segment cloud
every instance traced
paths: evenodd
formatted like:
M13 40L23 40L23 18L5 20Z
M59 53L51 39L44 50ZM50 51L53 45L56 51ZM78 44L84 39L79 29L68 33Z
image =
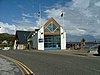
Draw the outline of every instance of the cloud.
M98 2L96 2L95 5L100 7L100 1Z
M15 27L15 25L11 25L7 23L0 22L0 28L1 26L0 31L0 33L10 33L15 34L16 25Z
M73 4L72 7L75 8L86 9L89 5L90 0L72 0Z
M60 15L62 12L62 10L60 9L56 9L54 8L50 10L49 9L44 12L47 13L47 17L49 18L54 17L60 17ZM53 11L53 12L52 13L52 11Z
M36 22L37 28L39 28L44 25L47 21L47 20L42 18L38 18L38 20Z
M15 19L15 22L21 24L28 23L32 23L30 20L24 17L21 18L23 19L16 21Z
M19 8L24 9L25 9L24 6L20 5L18 5Z
M32 21L25 17L21 17L23 18L20 20L14 20L12 21L16 23L16 30L20 30L29 31L35 31L33 30L37 28L36 24L35 26L34 23Z
M100 9L99 4L100 6L100 1L98 0L73 0L70 2L65 4L65 6L60 6L59 4L59 8L54 9L56 8L54 8L48 9L44 11L46 13L48 20L51 16L52 17L66 30L68 34L77 35L86 35L84 34L89 35L96 36L94 37L100 36L100 29L99 31L100 25ZM60 16L61 12L64 12L64 18L61 18Z
M22 16L25 17L30 17L28 18L32 17L34 17L29 14L30 13L25 14L27 13L22 13Z
M13 28L16 28L18 30L35 30L33 29L38 28L42 26L52 17L66 30L67 34L76 35L91 35L96 37L100 37L100 0L71 0L71 1L67 3L63 6L61 5L56 3L56 5L50 6L51 7L43 10L45 11L41 12L45 14L42 14L47 16L40 18L36 16L38 15L34 14L35 20L37 20L33 22L33 21L29 19L29 18L33 17L28 13L23 13L22 16L23 16L21 20L16 20L18 21L14 20L14 22L17 24L15 25L10 25L7 23L0 22L0 27L2 24L3 28L0 28L1 31L0 32L9 32L11 33L14 29L10 26L14 26ZM63 12L64 13L64 17L61 17L61 13ZM19 5L18 7L22 8L23 9L24 9L23 6Z

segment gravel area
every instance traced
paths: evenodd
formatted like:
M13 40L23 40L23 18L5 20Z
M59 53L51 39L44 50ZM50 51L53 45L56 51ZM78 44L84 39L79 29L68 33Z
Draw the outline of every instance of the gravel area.
M12 62L8 60L1 57L0 58L0 75L21 75L21 72L17 65L16 65Z

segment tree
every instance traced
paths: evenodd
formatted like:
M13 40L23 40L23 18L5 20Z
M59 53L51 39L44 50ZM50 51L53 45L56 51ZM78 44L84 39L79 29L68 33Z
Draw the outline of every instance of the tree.
M85 46L85 42L86 42L85 38L82 38L81 41L81 47L84 47Z
M85 38L83 38L82 37L81 42L86 42Z
M14 41L15 37L15 35L6 33L0 33L0 43L1 45L0 46L3 46L3 47L6 46L13 46ZM2 45L2 42L6 40L8 42L4 45L5 44Z

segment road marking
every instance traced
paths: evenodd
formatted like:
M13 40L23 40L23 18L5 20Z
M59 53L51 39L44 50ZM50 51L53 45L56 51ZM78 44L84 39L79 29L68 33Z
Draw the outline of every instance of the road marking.
M15 63L21 71L22 73L22 75L24 75L24 73L22 69L19 65Z
M26 73L27 74L24 73L26 75L35 75L26 65L19 61L9 57L1 54L0 55L1 56L13 62L21 67ZM23 71L21 72L23 73Z

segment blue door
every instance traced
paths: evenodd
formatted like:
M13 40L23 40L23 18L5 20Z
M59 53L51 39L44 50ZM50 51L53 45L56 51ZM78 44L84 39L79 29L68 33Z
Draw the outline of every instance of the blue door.
M60 35L45 35L44 38L44 49L47 50L59 50L61 48L60 41Z

